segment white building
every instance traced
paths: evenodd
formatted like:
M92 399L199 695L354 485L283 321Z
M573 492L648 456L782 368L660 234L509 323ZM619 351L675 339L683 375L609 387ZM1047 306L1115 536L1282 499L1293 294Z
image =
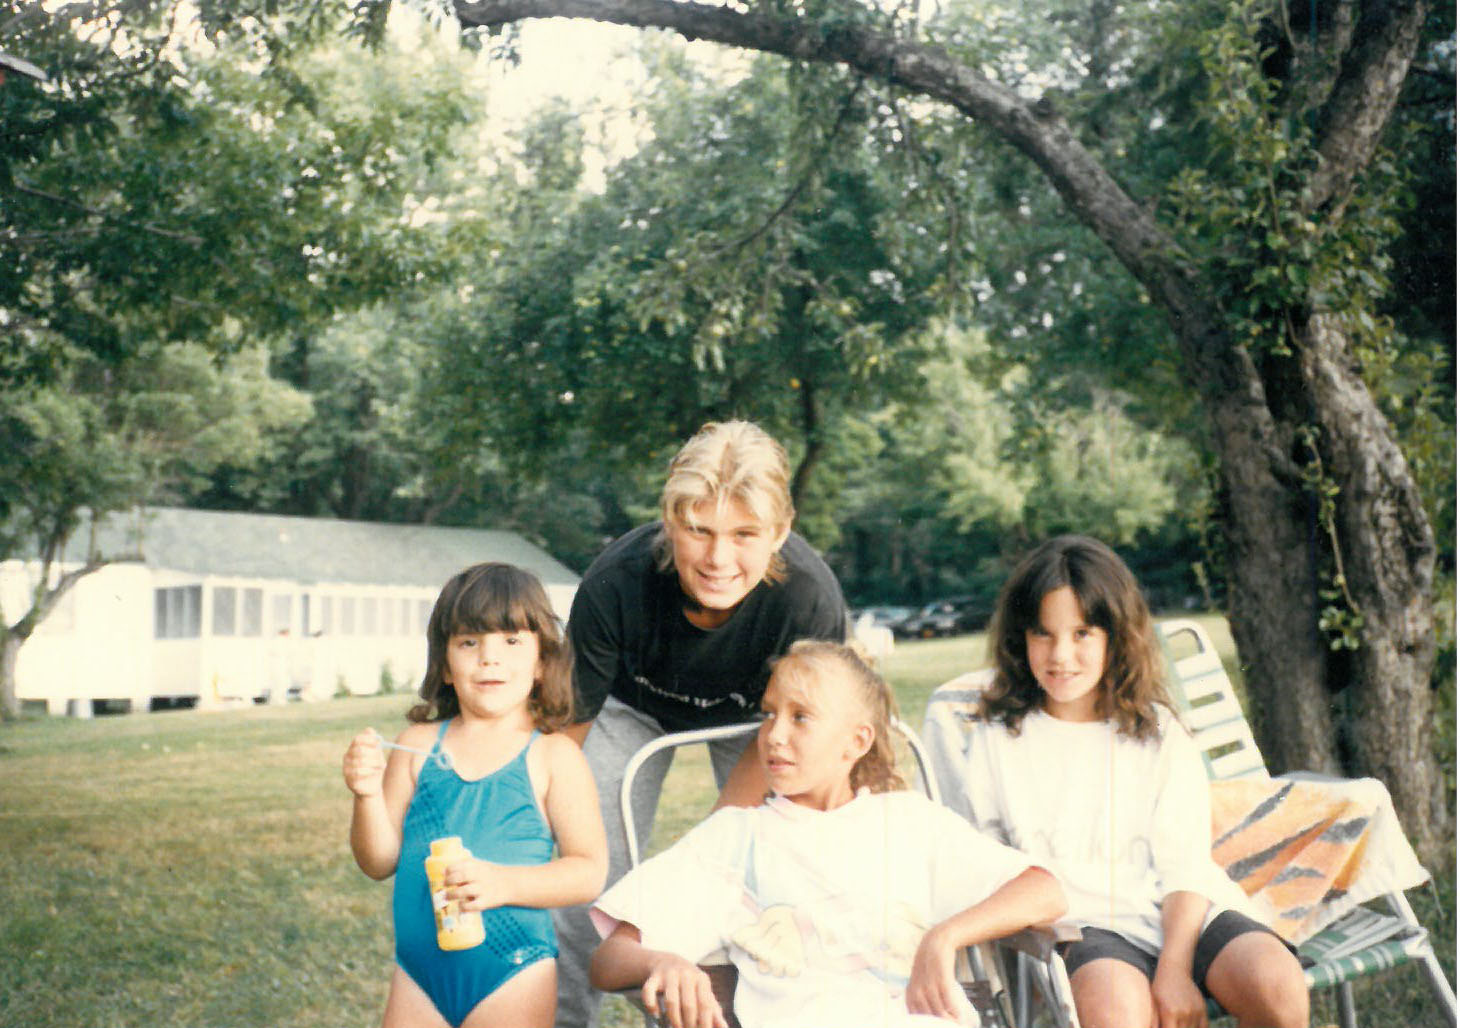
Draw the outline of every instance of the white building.
M374 693L386 683L407 691L418 686L425 665L425 623L440 588L452 574L476 562L499 561L524 567L541 579L557 614L565 620L579 579L544 551L511 532L159 508L109 517L98 536L100 553L141 555L115 563L79 580L21 649L16 670L18 697L25 703L44 702L50 712L88 713L98 704L140 711L162 706L331 697L339 692ZM37 568L11 560L0 566L0 602L11 619L26 608ZM81 555L72 552L63 567L74 567Z

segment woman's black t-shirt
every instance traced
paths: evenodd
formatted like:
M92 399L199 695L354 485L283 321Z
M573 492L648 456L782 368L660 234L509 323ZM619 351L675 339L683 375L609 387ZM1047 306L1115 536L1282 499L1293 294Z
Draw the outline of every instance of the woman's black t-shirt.
M769 674L769 662L801 638L844 640L846 634L846 612L838 583L829 568L802 537L790 533L780 552L787 569L779 583L763 580L742 600L725 623L709 631L693 625L684 614L685 598L674 570L663 572L654 567L658 523L636 528L611 544L584 574L572 606L568 628L574 651L575 722L591 720L609 695L657 720L665 730L674 731L747 721L757 712Z

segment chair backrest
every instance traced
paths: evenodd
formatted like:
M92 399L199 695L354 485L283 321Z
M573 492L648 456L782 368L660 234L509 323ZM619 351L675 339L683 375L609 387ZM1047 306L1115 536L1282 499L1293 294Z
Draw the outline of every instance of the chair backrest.
M754 733L758 728L758 722L669 733L652 740L636 751L626 766L620 793L621 822L625 827L627 850L630 867L636 866L640 861L637 839L630 826L634 825L633 788L636 775L645 763L657 753L687 745L710 742ZM933 801L940 801L938 787L932 772L927 750L913 729L900 719L894 719L893 728L902 738L908 749L922 789Z
M620 795L621 822L624 827L629 865L634 868L640 861L638 843L634 833L633 787L637 774L646 762L656 754L683 746L709 742L751 734L758 730L758 723L750 723L669 733L652 740L635 752L626 765ZM729 963L724 950L708 956L700 966L709 975L713 992L726 1015L729 1028L742 1028L734 1013L734 994L738 978L735 967ZM935 802L939 800L939 793L927 750L915 731L900 719L894 719L893 726L906 745L924 792ZM661 1026L667 1023L648 1014L631 989L619 993L641 1010L646 1027Z
M1198 622L1186 618L1158 623L1157 636L1168 664L1168 682L1172 698L1201 751L1210 777L1215 780L1249 777L1268 777L1268 771L1233 687L1210 636Z
M1158 623L1157 634L1167 665L1171 698L1202 754L1209 776L1214 780L1268 776L1267 768L1213 641L1200 623L1186 618ZM987 668L968 672L938 687L929 699L928 714L936 735L930 736L935 759L944 760L943 751L957 752L966 721L976 714L979 693L991 683L994 670Z

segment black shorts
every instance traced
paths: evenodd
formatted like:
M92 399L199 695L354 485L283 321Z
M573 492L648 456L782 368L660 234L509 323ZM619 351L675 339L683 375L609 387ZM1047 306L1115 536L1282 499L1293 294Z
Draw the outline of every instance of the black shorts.
M1068 974L1072 976L1083 965L1097 959L1118 959L1135 967L1153 981L1157 965L1157 957L1136 946L1120 934L1099 928L1087 927L1082 929L1081 941L1060 944L1059 950ZM1290 951L1297 952L1288 943L1266 926L1238 912L1227 910L1219 914L1198 937L1193 959L1192 979L1209 999L1205 981L1208 971L1221 950L1236 937L1253 931L1264 932L1278 938Z

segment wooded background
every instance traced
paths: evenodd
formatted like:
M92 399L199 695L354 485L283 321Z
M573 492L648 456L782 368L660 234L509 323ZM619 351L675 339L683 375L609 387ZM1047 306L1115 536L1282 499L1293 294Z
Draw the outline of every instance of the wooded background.
M673 0L423 0L406 15L377 0L31 3L0 3L0 48L44 69L45 83L11 73L0 92L0 557L55 557L92 514L148 502L339 517L516 528L580 571L608 538L651 516L666 459L702 421L736 415L760 421L792 451L800 530L826 553L853 603L920 601L955 592L992 593L1014 556L1051 532L1091 531L1127 554L1158 606L1213 605L1229 613L1269 765L1376 775L1389 785L1416 846L1430 858L1454 843L1455 14L1452 0L988 0L929 6L844 0L753 0L724 7ZM483 62L512 60L518 21L557 15L637 26L646 87L623 103L640 144L600 173L580 110L552 101L509 138L485 125ZM51 577L28 608L0 616L9 715L14 653L72 579ZM739 59L707 62L684 39L716 42Z

